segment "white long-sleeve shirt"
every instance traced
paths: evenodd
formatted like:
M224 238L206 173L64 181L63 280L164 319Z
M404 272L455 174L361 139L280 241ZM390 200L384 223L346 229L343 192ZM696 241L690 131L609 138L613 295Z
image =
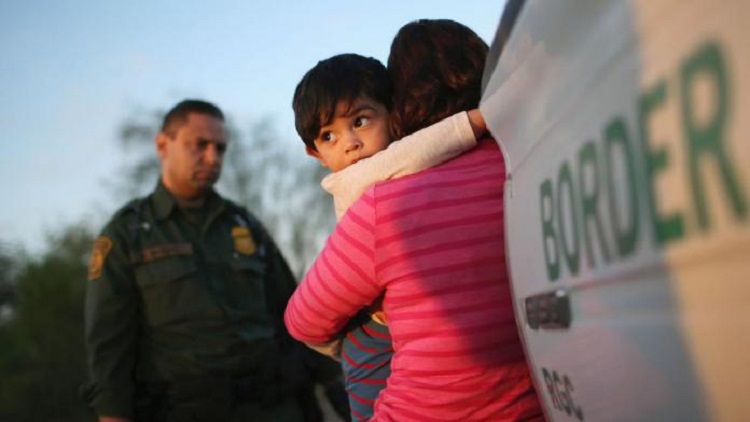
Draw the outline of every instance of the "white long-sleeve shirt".
M337 222L348 209L361 195L369 187L375 183L416 173L442 163L476 146L476 141L467 112L460 112L441 121L392 143L385 149L372 156L325 177L321 182L322 188L333 196Z

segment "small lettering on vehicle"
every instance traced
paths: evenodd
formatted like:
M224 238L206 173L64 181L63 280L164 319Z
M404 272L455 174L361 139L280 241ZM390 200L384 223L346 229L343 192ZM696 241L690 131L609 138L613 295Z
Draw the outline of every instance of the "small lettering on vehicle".
M572 381L566 374L559 373L555 370L545 368L541 368L546 391L549 395L554 409L576 418L582 422L584 419L584 413L580 405L576 405L573 395L575 391Z

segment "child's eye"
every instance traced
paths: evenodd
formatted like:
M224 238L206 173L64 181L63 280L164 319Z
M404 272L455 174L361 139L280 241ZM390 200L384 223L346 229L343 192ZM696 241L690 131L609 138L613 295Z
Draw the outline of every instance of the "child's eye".
M325 142L329 142L336 138L332 132L324 132L320 135L319 139Z
M367 125L370 121L370 118L365 116L360 116L356 118L354 124L355 127L359 127Z

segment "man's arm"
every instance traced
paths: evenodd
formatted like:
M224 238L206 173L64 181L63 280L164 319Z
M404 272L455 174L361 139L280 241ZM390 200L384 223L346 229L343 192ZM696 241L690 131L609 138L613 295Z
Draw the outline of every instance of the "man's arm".
M264 249L261 253L264 253L263 259L266 265L266 270L267 276L265 281L266 303L272 318L276 326L277 334L282 335L286 334L284 329L283 318L284 311L290 298L297 286L296 280L286 260L268 231L261 222L246 210L242 210L246 217L252 221L260 236L260 243Z
M269 274L266 284L267 300L268 308L276 325L277 337L280 346L293 353L286 355L286 359L298 359L305 368L299 371L306 371L312 381L323 386L329 401L331 405L340 416L349 415L349 410L343 385L340 365L327 357L321 356L306 348L290 336L284 325L284 312L288 302L297 286L296 281L286 261L268 231L255 219L262 234L265 247L265 259ZM295 368L294 364L288 360L284 363L287 369ZM303 374L297 373L291 377L304 377Z
M112 222L97 240L93 249L86 289L85 312L85 329L89 368L93 390L90 404L104 420L127 420L132 417L134 409L134 373L136 348L138 300L128 253L125 244L125 237Z
M444 162L476 146L476 139L486 132L486 125L478 108L467 112L458 113L391 144L385 149L370 157L326 177L322 183L324 189L333 195L337 219L341 217L349 207L368 187L377 182L416 173Z

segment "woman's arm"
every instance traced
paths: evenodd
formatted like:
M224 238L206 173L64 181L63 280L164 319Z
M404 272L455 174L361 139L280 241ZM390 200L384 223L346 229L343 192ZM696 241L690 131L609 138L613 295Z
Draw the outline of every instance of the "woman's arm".
M374 251L375 247L374 202L371 190L364 194L338 224L319 255L292 296L287 306L284 318L287 329L294 338L307 344L320 345L336 339L347 323L358 311L372 303L382 294L382 288L378 283L375 272Z

